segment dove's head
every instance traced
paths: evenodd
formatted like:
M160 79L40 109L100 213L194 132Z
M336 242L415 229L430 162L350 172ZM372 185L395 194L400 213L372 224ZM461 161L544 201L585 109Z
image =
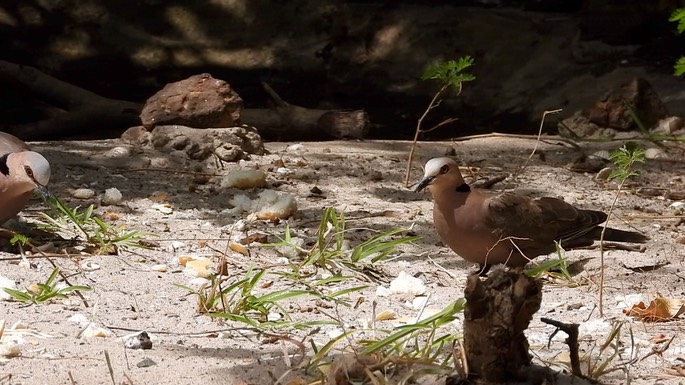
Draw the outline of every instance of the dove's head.
M51 172L49 162L41 155L32 151L23 151L7 154L4 158L4 162L0 163L0 171L11 181L5 186L8 188L15 188L24 192L30 192L37 188L44 198L48 196L47 185L49 181Z
M424 176L419 182L415 190L417 192L422 190L427 187L431 190L435 188L456 188L465 185L462 175L457 164L453 159L445 157L435 158L428 161L424 168Z

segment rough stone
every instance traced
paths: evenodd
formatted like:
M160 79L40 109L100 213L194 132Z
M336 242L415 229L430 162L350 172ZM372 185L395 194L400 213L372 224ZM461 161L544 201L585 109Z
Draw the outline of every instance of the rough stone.
M208 128L231 127L238 124L243 105L243 101L227 82L214 78L209 74L206 73L192 76L187 79L177 82L168 84L160 91L148 99L140 115L143 126L149 130L157 126L175 124L198 128Z
M640 78L634 78L630 82L623 84L618 88L608 92L587 111L586 115L591 122L603 127L607 127L622 130L636 129L637 125L630 112L631 107L639 119L648 128L652 127L669 115L665 105L647 80Z
M150 132L144 133L144 127L132 127L121 136L127 143L147 147L152 147L160 151L171 154L178 153L184 153L189 159L202 161L213 155L224 161L230 162L245 158L250 154L263 155L265 150L261 137L255 128L246 126L236 127L200 129L177 125L157 126Z

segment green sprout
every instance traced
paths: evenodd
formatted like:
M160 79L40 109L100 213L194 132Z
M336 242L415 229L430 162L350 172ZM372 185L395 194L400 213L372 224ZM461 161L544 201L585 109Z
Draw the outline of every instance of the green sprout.
M28 304L36 304L46 302L52 300L53 298L66 299L68 293L76 291L90 291L91 289L86 286L73 285L58 289L56 279L60 271L58 268L54 268L47 280L43 283L38 283L36 286L37 290L27 290L23 291L7 288L2 289L16 301Z

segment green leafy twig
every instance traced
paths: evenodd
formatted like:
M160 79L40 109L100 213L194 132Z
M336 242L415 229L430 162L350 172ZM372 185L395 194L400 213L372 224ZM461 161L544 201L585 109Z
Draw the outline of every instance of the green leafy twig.
M609 180L616 179L619 183L615 196L607 215L607 219L602 229L600 237L600 272L599 295L599 316L603 317L604 257L604 251L603 242L608 223L622 191L627 180L640 174L640 171L634 168L636 163L644 163L645 159L645 151L639 147L635 142L628 142L620 148L611 153L609 158L617 168L609 174Z
M441 85L440 89L435 93L432 99L420 118L418 119L415 134L410 151L408 159L408 164L405 177L405 185L409 186L410 175L413 157L420 133L427 132L449 123L457 119L449 119L442 122L430 129L422 129L422 125L423 121L431 110L440 104L440 97L450 88L456 89L457 95L461 93L464 82L475 80L475 76L469 73L462 72L473 65L474 59L470 56L465 56L455 60L450 60L446 62L438 62L430 66L424 73L420 79L425 80L431 79L439 81Z
M669 19L670 22L677 22L677 33L682 34L685 30L685 8L677 8L672 14ZM674 75L679 76L685 74L685 56L681 56L677 61L674 66Z

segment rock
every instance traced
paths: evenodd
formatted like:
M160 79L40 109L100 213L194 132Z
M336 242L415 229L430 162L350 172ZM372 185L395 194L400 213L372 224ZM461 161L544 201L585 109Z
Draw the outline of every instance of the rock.
M145 350L152 349L153 344L151 339L149 335L145 330L141 332L137 333L126 336L123 338L124 342L124 346L129 349L141 349ZM140 366L139 363L139 367L146 367L152 365Z
M70 193L71 196L77 199L88 199L93 198L96 194L94 190L86 188L78 188L80 189L71 190Z
M677 116L670 116L659 121L657 125L652 132L667 135L673 135L677 132L683 129L684 125L684 122L682 118Z
M612 173L613 169L609 167L604 167L606 168L603 168L596 174L595 179L597 180L604 181L608 180L611 173Z
M177 125L164 126L160 125L148 132L141 126L128 129L121 137L129 144L146 147L151 146L160 151L167 153L181 152L185 154L189 159L203 161L215 155L222 161L230 162L245 158L250 154L263 155L265 150L262 139L255 128L247 126L201 129Z
M143 126L149 130L159 125L166 125L175 124L198 128L213 128L234 126L238 123L243 105L243 101L227 82L214 78L209 74L205 73L191 76L187 79L177 82L168 84L160 91L148 99L140 115Z
M246 189L262 187L266 187L266 175L263 170L247 169L241 169L239 170L233 170L227 173L223 178L221 182L221 188L231 188Z
M389 289L391 293L396 294L411 294L417 296L426 294L427 289L425 285L421 279L412 276L404 271L401 271L397 277L390 282Z
M631 115L629 108L632 108L639 119L648 128L653 127L662 119L666 118L669 114L664 104L648 82L641 78L634 78L633 80L607 93L602 99L598 101L588 110L586 114L590 121L602 127L607 127L622 130L628 130L638 127Z
M124 142L137 145L144 146L149 146L151 143L151 134L145 127L141 126L135 126L126 130L121 136Z
M682 236L677 237L675 241L677 243L683 245L685 245L685 235L680 235Z
M644 155L646 159L652 159L667 158L667 156L665 152L659 148L648 148L647 150L646 148Z
M571 137L577 136L583 138L598 138L613 137L616 133L612 130L603 128L592 122L590 120L587 116L584 116L582 111L577 111L573 116L562 120L558 127L559 132L564 136Z
M102 198L102 204L107 205L115 205L120 204L123 198L122 193L116 188L110 188L105 190L105 192Z

